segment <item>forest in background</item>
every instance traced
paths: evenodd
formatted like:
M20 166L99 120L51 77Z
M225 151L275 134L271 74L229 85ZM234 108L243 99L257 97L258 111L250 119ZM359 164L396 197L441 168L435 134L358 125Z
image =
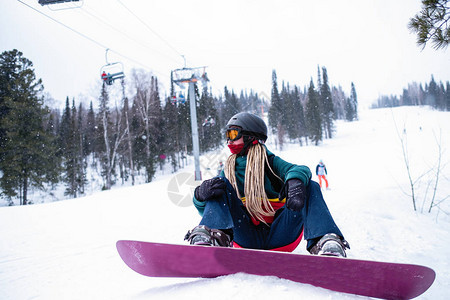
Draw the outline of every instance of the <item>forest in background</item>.
M189 104L191 100L188 95L179 97L172 87L169 97L161 98L159 79L150 72L134 68L126 81L122 78L109 85L104 83L87 107L78 99L66 98L64 110L48 106L52 101L45 92L41 79L37 79L31 62L15 49L0 54L0 196L13 206L15 198L22 205L34 203L28 196L30 187L49 190L63 184L65 188L65 195L74 198L84 195L88 180L87 175L89 167L98 170L103 182L102 189L109 190L113 185L129 182L134 185L136 176L145 178L145 183L153 180L157 168L169 163L174 173L187 164L187 156L192 154L192 141ZM196 85L195 89L200 148L201 153L221 148L225 142L223 129L230 117L239 112L246 111L268 118L269 129L274 136L278 147L282 149L284 143L296 143L300 146L310 144L319 145L321 141L334 137L334 122L339 119L353 121L358 119L358 102L355 85L351 84L350 95L346 95L341 86L334 86L330 84L326 67L318 67L316 83L311 79L309 84L302 86L278 80L275 69L272 73L272 84L270 100L250 89L236 92L225 87L222 95L213 95L207 86ZM449 109L449 82L445 88L433 80L423 88L414 89L415 85L409 86L397 102L378 99L378 106L411 105L432 105L439 109Z

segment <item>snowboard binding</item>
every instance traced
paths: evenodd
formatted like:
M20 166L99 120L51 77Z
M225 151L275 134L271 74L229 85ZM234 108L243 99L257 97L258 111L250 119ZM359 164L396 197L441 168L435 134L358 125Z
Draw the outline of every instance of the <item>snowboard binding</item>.
M232 240L229 235L222 231L217 229L211 229L204 225L198 225L193 229L186 234L184 240L187 240L192 245L214 246L225 247L232 247Z
M350 245L345 239L341 239L338 235L333 233L330 233L325 235L310 249L310 253L316 255L332 256L341 257L346 257L345 249L350 249Z

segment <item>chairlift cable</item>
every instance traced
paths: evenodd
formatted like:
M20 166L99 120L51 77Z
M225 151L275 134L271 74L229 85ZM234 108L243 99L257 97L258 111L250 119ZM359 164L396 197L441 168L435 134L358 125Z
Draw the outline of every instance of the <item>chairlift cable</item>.
M167 55L159 51L149 47L149 46L142 42L134 38L123 31L110 24L110 23L106 21L101 17L90 12L83 7L81 7L81 11L79 12L85 13L90 16L96 21L102 23L106 26L121 34L130 40L151 51L153 51L177 63L179 62L174 59L174 58Z
M159 74L162 76L167 78L168 76L160 72L155 70L155 69L145 65L138 61L119 52L112 49L92 38L84 34L54 18L33 7L26 3L21 0L16 0L19 2L33 10L46 17L59 24L60 25L86 39L100 47L105 49L109 49L109 51L113 52L120 56L129 60L140 66Z
M109 48L99 42L74 29L67 25L52 17L33 7L26 3L21 0L16 0L18 1L24 5L41 14L55 22L61 25L75 33L92 42L103 48Z
M93 14L93 13L81 8L84 12L94 18L94 20L98 21L109 27L127 38L132 41L151 51L157 52L159 54L166 57L171 60L175 62L177 62L175 59L157 50L150 48L149 46L142 42L134 38L123 31L115 27L97 15Z
M139 21L149 30L154 34L160 39L170 48L176 53L180 56L184 56L179 52L178 52L176 48L174 47L166 40L159 34L154 30L146 23L140 18L132 11L125 5L120 1L122 0L117 0L123 7Z

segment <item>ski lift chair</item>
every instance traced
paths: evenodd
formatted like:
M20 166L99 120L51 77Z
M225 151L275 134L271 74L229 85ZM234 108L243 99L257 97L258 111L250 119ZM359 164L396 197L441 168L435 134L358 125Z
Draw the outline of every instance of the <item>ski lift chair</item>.
M103 66L100 71L102 80L108 85L112 85L115 80L120 79L125 77L123 70L123 64L119 62L114 62L116 63L110 63Z
M84 0L39 0L38 3L42 6L47 6L50 10L55 11L80 8L84 5Z
M174 95L171 97L171 101L174 105L178 103L184 104L186 100L185 101L185 97L181 91L180 91L178 95Z
M78 2L81 0L40 0L37 2L43 6L45 5L58 4L68 2Z

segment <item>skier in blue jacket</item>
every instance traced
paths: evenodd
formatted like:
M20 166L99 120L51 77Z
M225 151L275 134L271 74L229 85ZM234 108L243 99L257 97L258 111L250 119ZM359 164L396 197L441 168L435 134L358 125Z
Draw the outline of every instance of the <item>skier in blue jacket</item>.
M186 234L185 239L196 245L228 246L293 252L303 237L307 240L307 249L310 253L346 257L345 249L349 246L333 219L327 207L318 184L311 180L311 173L308 167L289 163L269 151L264 144L267 138L267 127L264 121L256 115L244 112L237 114L230 119L226 127L226 134L228 146L232 154L227 159L224 170L219 176L204 181L195 189L193 202L202 217L200 224Z
M319 184L322 189L322 180L326 181L325 182L326 189L330 188L329 187L328 181L326 177L327 173L327 170L325 165L321 159L316 167L316 175L318 176L319 180Z

